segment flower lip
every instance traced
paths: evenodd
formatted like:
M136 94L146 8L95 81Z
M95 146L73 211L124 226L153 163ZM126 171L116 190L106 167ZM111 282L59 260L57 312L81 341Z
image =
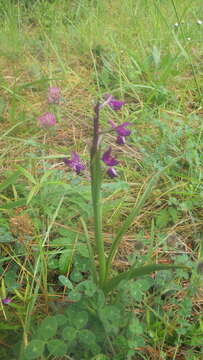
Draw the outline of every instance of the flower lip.
M109 149L103 154L102 159L106 165L110 166L111 167L116 165L120 162L117 159L111 156L112 149L110 146Z
M108 176L112 178L117 177L117 173L115 169L113 167L109 167L107 170L107 174L110 175Z
M60 89L57 87L50 87L48 90L48 103L51 104L59 104L60 100Z
M79 156L76 152L72 152L71 157L71 159L63 158L64 163L72 169L78 174L80 174L81 171L85 169L85 165L81 163L80 157Z
M47 112L38 118L40 126L43 127L51 127L55 125L56 125L56 119L55 115L51 114L53 113Z

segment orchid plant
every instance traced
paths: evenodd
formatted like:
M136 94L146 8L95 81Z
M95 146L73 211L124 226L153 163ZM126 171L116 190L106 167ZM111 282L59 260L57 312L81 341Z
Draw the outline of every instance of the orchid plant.
M106 294L117 287L121 280L127 280L151 273L155 271L173 269L178 267L182 268L182 265L177 266L172 264L149 264L139 267L134 267L111 278L111 266L123 237L142 208L146 200L151 192L154 185L162 173L178 159L175 159L153 176L147 185L143 193L137 200L130 213L117 232L112 242L109 253L106 257L102 228L102 203L101 198L102 170L102 161L108 166L107 171L107 175L111 178L117 177L117 173L115 169L119 162L112 154L112 147L110 146L102 155L101 150L103 136L105 133L101 131L100 124L100 112L107 104L114 111L119 111L124 104L124 102L116 100L113 96L106 94L104 97L105 101L101 104L98 102L94 107L93 130L93 137L90 156L91 189L94 220L94 228L95 244L91 244L89 239L86 225L83 219L81 220L86 236L92 267L92 271L93 279ZM117 137L115 142L119 145L124 145L127 137L132 133L129 127L133 124L125 122L117 126L113 121L109 121L111 127L109 131L114 131ZM73 152L70 160L64 157L64 163L78 174L86 168L77 153Z

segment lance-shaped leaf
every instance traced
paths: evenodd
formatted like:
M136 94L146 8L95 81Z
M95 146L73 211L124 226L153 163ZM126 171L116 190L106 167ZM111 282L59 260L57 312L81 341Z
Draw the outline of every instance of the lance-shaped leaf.
M127 280L125 281L132 279L142 276L147 275L156 271L164 270L168 270L181 268L184 269L189 270L189 268L184 265L164 264L149 264L151 265L140 266L142 267L133 268L118 275L106 282L106 283L103 290L107 293L115 289L119 284L122 280Z

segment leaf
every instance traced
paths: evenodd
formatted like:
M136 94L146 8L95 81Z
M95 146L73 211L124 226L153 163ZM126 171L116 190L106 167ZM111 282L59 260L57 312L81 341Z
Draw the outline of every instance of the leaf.
M73 250L72 249L70 250L64 250L59 259L59 269L61 273L67 273L72 261Z
M42 321L38 329L38 333L42 339L47 340L55 336L57 329L57 321L55 317L48 316Z
M158 66L160 63L160 58L161 58L159 49L155 46L153 46L152 55L153 60L156 66Z
M28 345L25 350L25 353L26 359L38 359L43 355L45 344L43 341L39 340L32 340Z
M55 314L55 318L57 322L58 327L65 325L68 321L67 317L65 315L61 314L57 314L56 316Z
M67 287L67 288L72 290L73 288L73 286L71 282L66 276L62 275L60 275L58 279L59 279L59 280L62 284L63 285Z
M2 227L1 229L0 227L0 243L7 243L14 242L15 240L12 235L7 229Z
M75 316L74 323L76 328L79 329L84 328L88 321L88 313L84 311L79 311L81 312L77 312Z
M0 192L7 188L10 185L14 184L19 175L20 171L17 171L15 172L4 181L0 186Z
M64 356L66 354L67 350L67 344L65 344L62 340L56 339L52 339L54 340L49 341L47 345L47 347L49 351L50 354L54 356Z
M78 243L77 248L78 252L81 256L86 257L88 258L89 256L89 251L87 245L83 243Z
M39 184L37 184L34 186L33 187L29 193L28 196L26 204L28 205L31 201L34 196L37 195L38 191L39 193L40 187L41 185Z
M86 296L90 297L94 295L97 289L97 287L95 283L91 280L86 280L82 282L77 286L77 288L78 290L84 292Z
M123 317L123 315L120 308L116 305L111 305L107 304L101 309L99 309L99 316L102 323L107 333L112 335L112 333L115 334L117 334L121 326L121 322Z
M67 247L72 249L73 248L74 240L75 239L62 237L60 238L58 238L51 241L50 244L51 247Z
M37 184L37 182L34 178L27 170L20 166L18 166L18 170L32 183L35 185Z
M132 317L129 324L128 329L131 335L137 336L138 335L142 335L144 331L143 328L142 324L140 322L136 317Z
M66 326L63 330L62 333L63 339L68 341L70 343L74 341L76 339L77 335L77 330L74 328L70 326Z
M170 219L170 216L167 209L163 209L157 217L156 220L156 225L158 228L162 228L166 227Z
M84 344L84 345L88 345L88 346L95 343L96 338L95 334L91 331L86 329L79 331L79 338L80 342Z
M145 275L149 274L156 271L162 270L181 269L189 270L191 268L184 266L186 265L177 265L171 264L173 265L161 264L150 264L152 265L147 265L135 268L133 268L118 275L108 281L107 282L104 287L104 291L107 293L112 290L116 288L122 280L128 280Z

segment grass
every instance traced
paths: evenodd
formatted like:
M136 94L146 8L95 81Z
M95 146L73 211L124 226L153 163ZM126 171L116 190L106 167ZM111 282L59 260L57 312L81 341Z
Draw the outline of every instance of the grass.
M197 23L203 8L201 0L195 2L166 0L131 0L110 2L105 0L56 1L0 0L1 33L0 38L1 97L0 101L1 179L0 192L1 224L0 236L1 256L1 298L12 297L12 302L7 306L2 304L1 331L1 359L23 359L23 349L29 342L36 327L47 315L62 314L70 301L70 284L59 282L59 276L68 275L74 286L88 277L88 255L83 227L79 219L81 215L88 227L89 238L93 241L92 218L88 170L83 176L76 177L64 167L61 158L74 150L81 154L83 161L88 165L92 126L92 108L97 99L107 92L127 101L124 109L117 115L109 111L103 112L102 121L105 128L108 119L114 117L116 122L128 121L133 123L133 130L127 146L120 148L113 144L113 137L109 133L108 140L120 158L119 177L114 181L108 181L103 185L104 223L105 246L109 249L113 235L128 214L143 187L156 172L174 158L183 155L180 161L163 175L122 243L114 264L114 272L128 268L129 264L152 261L161 263L184 262L194 269L189 275L180 269L175 274L162 272L124 286L123 301L137 316L133 334L138 339L133 346L135 352L131 359L179 359L193 360L203 358L202 340L202 297L201 278L195 271L197 261L203 257L202 246L203 199L202 168L202 37L203 25ZM61 106L56 109L58 122L55 132L45 132L37 125L37 118L47 110L47 90L49 86L59 86L62 94ZM123 329L116 338L106 335L106 348L102 350L107 359L126 359ZM48 359L99 359L98 355L76 353L65 356L49 355ZM130 338L129 332L125 338Z

